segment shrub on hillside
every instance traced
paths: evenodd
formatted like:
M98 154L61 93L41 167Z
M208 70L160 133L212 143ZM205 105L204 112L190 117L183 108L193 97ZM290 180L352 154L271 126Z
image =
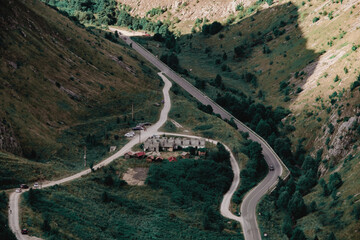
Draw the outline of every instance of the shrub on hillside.
M271 53L271 51L267 44L264 44L263 47L263 51L261 51L265 54L267 54Z
M343 184L343 182L339 173L338 172L334 172L336 173L331 174L329 180L329 187L330 191L334 192L337 189Z
M320 18L318 17L314 17L312 21L314 23L318 21L319 21Z
M213 113L213 107L212 109L211 105L205 105L201 103L198 103L198 109L206 113L211 114Z
M360 204L356 204L358 205L355 205L353 210L352 213L353 214L355 219L358 220L360 220Z
M202 90L206 88L206 82L202 79L200 79L196 78L195 81L195 87Z
M179 61L177 56L173 53L169 54L165 54L160 57L160 60L166 64L171 68L176 71L177 70L179 70Z
M307 209L303 199L302 196L299 191L296 191L295 193L290 200L288 204L288 210L291 215L296 219L303 217L305 214L306 216L306 209Z
M352 91L359 86L360 86L360 74L357 78L357 80L352 83L351 82L350 89Z
M214 81L214 86L217 87L221 87L223 83L222 82L222 77L218 74L217 74Z
M248 83L251 83L253 86L254 87L256 88L257 86L257 77L252 73L245 71L241 76L242 80L244 80Z
M202 28L202 33L206 35L211 34L209 35L214 35L221 31L223 27L222 24L216 21L215 21L211 24L204 24Z
M335 129L334 125L331 123L329 123L328 126L329 133L332 134L334 133Z
M307 240L307 239L304 233L300 228L296 227L293 232L291 237L290 240Z
M292 224L293 226L292 222L291 217L287 215L284 219L283 221L282 228L282 232L286 235L287 235L288 238L290 238L292 234Z
M235 47L234 50L234 55L235 53L234 57L237 58L245 58L249 56L252 50L252 48L250 47L245 43Z

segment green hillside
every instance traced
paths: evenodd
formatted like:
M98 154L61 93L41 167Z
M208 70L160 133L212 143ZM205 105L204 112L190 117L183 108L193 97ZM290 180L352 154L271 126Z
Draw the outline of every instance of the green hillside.
M0 84L0 115L6 131L14 134L6 136L16 138L16 143L21 149L16 152L6 147L0 158L4 168L1 168L1 188L13 187L22 181L32 181L56 178L72 172L76 172L83 168L84 147L87 147L89 163L101 160L108 152L111 145L118 146L124 144L123 134L137 122L145 120L151 122L156 120L160 109L152 104L160 101L162 97L159 86L160 80L153 68L143 62L138 55L129 48L104 39L101 31L93 30L95 34L75 23L39 1L16 2L1 1L0 34L1 43ZM16 153L24 158L9 157L6 151ZM131 118L132 103L134 107L134 122ZM25 171L14 171L16 165Z
M136 40L161 57L164 62L169 62L169 56L179 61L171 66L196 86L201 89L241 120L245 122L267 140L292 171L292 178L282 185L268 198L261 203L259 210L262 214L260 218L260 225L264 233L269 233L269 239L302 239L299 232L304 231L307 238L327 239L332 233L339 239L355 239L359 237L359 225L356 217L358 206L357 172L356 167L359 160L358 149L360 129L359 124L360 93L359 88L360 74L357 62L359 55L359 28L355 19L359 16L359 3L355 1L328 2L312 1L281 1L270 4L259 1L250 7L242 7L225 21L205 23L201 20L194 22L195 28L191 34L183 35L170 45L167 39L162 40L156 36L152 39L140 37ZM338 171L344 184L328 193L333 197L322 197L320 189L324 178L327 182ZM269 112L262 113L271 106L276 112L276 107L283 107L289 110L279 123ZM289 202L300 200L304 198L305 210L299 216ZM288 238L281 228L285 221L288 226ZM280 208L276 203L282 200L286 202ZM318 207L311 210L314 206L313 199Z
M260 202L257 216L262 234L267 234L267 239L322 239L360 239L359 141L360 137L360 72L358 60L360 56L360 3L356 0L324 1L273 0L223 3L234 7L219 10L215 3L207 14L231 12L226 18L200 16L195 20L187 13L202 14L208 0L180 3L175 9L168 9L169 1L153 1L150 5L145 1L83 0L79 1L60 0L1 2L0 15L0 79L0 151L0 184L2 189L14 187L21 183L58 178L83 169L83 154L86 146L89 164L99 161L109 154L109 146L120 146L126 143L123 133L140 121L156 122L160 109L153 104L161 101L161 83L154 68L107 30L109 24L150 32L154 35L134 38L194 85L262 136L273 148L291 171L289 179L279 181L277 188ZM31 234L48 239L86 239L91 237L101 239L127 238L144 239L235 239L242 237L239 225L220 216L218 210L222 195L230 183L230 171L228 161L217 162L215 146L202 162L187 159L174 163L151 164L141 160L122 159L73 183L25 194L22 203L22 227L30 228ZM197 103L175 84L172 95L174 103L164 130L198 135L221 140L228 145L237 157L241 170L241 184L233 199L232 207L235 213L244 194L266 174L267 168L262 158L260 146L246 139L247 135L234 131L232 122L226 123L212 113L211 109ZM120 179L128 169L136 167L150 168L145 186L128 186ZM130 116L133 105L135 120ZM141 14L141 5L148 10Z
M29 195L25 195L22 203L23 215L22 227L28 228L31 234L46 239L58 238L63 239L69 238L78 239L96 238L107 239L121 238L138 239L195 239L242 239L241 228L236 222L223 218L219 212L219 207L223 194L228 189L232 179L232 175L229 161L225 158L215 159L216 154L208 154L206 158L196 159L180 159L176 162L148 163L143 159L126 159L122 158L109 166L68 184L33 192L36 201L29 201ZM169 117L182 124L182 128L177 128L173 125L167 126L172 132L176 132L219 139L228 145L240 159L239 163L244 165L246 157L241 152L244 140L238 132L234 131L233 127L213 115L205 114L197 108L197 104L184 97L185 93L175 85L171 97L173 105ZM135 186L124 184L122 178L129 168L150 168L147 178L145 186ZM209 143L208 150L218 152L217 147ZM45 222L49 228L44 229Z

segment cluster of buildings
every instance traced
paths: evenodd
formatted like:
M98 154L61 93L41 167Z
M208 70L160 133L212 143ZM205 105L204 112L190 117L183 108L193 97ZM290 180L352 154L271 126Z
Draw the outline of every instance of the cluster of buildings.
M205 156L206 154L205 143L204 139L177 138L171 137L166 137L154 136L147 139L144 143L144 151L136 152L128 152L124 154L125 159L131 158L146 159L147 162L161 162L165 159L160 155L160 151L165 151L172 152L178 150L189 148L191 147L196 149L196 155L201 156ZM190 152L183 151L178 158L186 159L190 158ZM172 156L166 159L170 162L177 161L177 157Z
M171 152L173 151L191 147L199 149L204 148L205 148L205 139L185 138L163 137L158 136L154 136L152 137L147 139L144 144L144 151L153 152L165 151L169 151Z

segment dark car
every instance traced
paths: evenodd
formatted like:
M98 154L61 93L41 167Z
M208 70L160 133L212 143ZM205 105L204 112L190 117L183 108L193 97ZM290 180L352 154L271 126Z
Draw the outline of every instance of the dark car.
M22 184L21 183L20 188L24 189L28 189L29 187L29 186L25 184Z
M270 165L269 168L270 171L273 171L274 170L274 166L272 165Z
M22 229L21 232L23 234L28 234L28 230L26 229Z
M137 126L133 128L131 129L135 131L138 130L144 130L144 128L140 126Z

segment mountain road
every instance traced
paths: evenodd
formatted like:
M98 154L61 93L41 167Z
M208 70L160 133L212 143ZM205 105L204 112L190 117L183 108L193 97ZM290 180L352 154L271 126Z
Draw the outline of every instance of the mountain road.
M141 55L182 88L204 105L210 105L212 108L214 113L219 115L224 119L228 120L233 119L240 131L249 133L249 138L261 144L264 157L268 165L274 167L274 171L269 171L266 177L244 197L241 207L241 218L231 213L229 209L232 195L226 195L226 204L220 206L222 215L230 219L236 220L240 222L243 229L245 240L260 240L261 238L260 232L256 218L256 207L261 198L275 187L279 177L282 177L284 170L287 177L289 172L278 156L266 141L244 124L212 100L186 80L180 76L146 49L131 39L130 36L126 36L127 33L116 28L110 27L110 31L117 31L121 33L120 37Z

